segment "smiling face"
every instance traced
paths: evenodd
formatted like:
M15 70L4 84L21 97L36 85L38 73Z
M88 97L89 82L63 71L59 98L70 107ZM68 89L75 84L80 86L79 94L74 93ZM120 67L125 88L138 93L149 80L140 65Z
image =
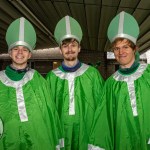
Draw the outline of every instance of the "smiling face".
M22 46L17 46L13 48L11 48L13 49L9 51L9 55L12 59L12 64L15 68L19 69L23 69L27 66L27 62L30 57L31 57L31 53L26 47Z
M131 42L126 39L121 39L123 40L118 40L114 43L116 44L113 44L112 49L114 53L116 59L118 63L119 63L121 68L130 68L134 62L135 60L135 56L136 46L131 43Z
M66 62L72 61L76 61L78 58L78 54L80 51L80 46L78 42L74 39L68 39L64 41L63 41L60 48L61 48L61 54L63 55L64 59L64 61L68 61Z

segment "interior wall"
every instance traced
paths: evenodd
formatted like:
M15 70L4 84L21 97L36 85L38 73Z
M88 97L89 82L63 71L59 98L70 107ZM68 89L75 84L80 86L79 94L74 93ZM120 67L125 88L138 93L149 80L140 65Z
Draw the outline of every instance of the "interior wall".
M96 52L92 53L87 52L87 53L84 52L83 54L82 51L79 55L79 60L84 63L88 64L92 64L95 67L98 61L99 62L100 62L98 66L96 68L98 69L105 80L112 74L115 72L115 65L113 63L109 63L106 59L106 54L101 52ZM63 60L61 59L30 59L28 63L30 67L37 70L38 71L45 77L47 73L51 70L56 68L60 65ZM5 69L7 65L11 64L11 60L10 59L0 60L0 70L4 70Z

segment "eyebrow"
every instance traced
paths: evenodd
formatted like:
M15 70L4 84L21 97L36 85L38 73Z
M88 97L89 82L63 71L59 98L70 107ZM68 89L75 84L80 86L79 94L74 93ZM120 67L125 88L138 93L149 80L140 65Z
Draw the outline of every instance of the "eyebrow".
M130 46L129 47L131 46L127 44L120 47L126 46ZM114 46L114 48L118 48L120 46Z

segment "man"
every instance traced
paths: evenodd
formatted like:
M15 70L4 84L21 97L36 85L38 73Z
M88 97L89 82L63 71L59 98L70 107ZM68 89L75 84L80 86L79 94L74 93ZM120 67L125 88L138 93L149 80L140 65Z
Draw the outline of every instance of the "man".
M56 111L56 107L51 100L51 96L48 87L44 78L36 71L28 67L27 64L28 59L31 57L31 53L35 45L36 41L36 34L34 29L32 25L24 18L22 17L12 22L7 31L6 36L6 42L7 40L9 54L12 60L12 64L6 67L6 70L0 71L0 150L53 150L60 149L59 140L59 134L57 133L59 129L59 123L58 116Z
M88 147L88 141L89 131L90 131L94 113L97 105L99 103L99 99L102 92L103 86L103 80L99 73L99 71L93 67L92 67L80 62L78 59L78 55L80 51L81 47L80 46L80 42L82 38L82 31L80 26L76 20L69 16L66 16L60 20L56 26L55 31L55 37L60 47L60 51L64 58L61 66L54 70L48 73L47 80L50 86L56 105L62 125L64 130L65 138L65 150L86 150Z
M106 82L104 89L103 95L101 101L101 106L98 106L96 112L91 132L90 139L89 150L150 150L150 115L149 117L150 101L149 99L150 95L150 66L146 64L140 64L138 60L134 57L137 50L136 43L139 33L139 28L137 23L135 19L129 14L125 12L121 12L113 19L109 26L108 31L108 37L111 42L111 46L114 53L116 59L120 66L119 70L114 73Z

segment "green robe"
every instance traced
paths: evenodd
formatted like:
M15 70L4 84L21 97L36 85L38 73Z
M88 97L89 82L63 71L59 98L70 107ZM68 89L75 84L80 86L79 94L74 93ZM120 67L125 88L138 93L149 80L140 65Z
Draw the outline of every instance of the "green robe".
M89 150L146 150L150 150L150 65L144 64L140 64L136 71L128 75L122 74L118 71L113 74L105 83L104 91L102 95L101 104L97 108L90 136L89 146Z
M68 150L86 150L88 147L88 138L95 110L99 102L101 93L102 93L103 85L104 81L98 71L98 70L93 67L89 66L85 64L82 64L80 68L77 71L69 73L70 72L64 72L61 67L58 68L48 73L47 77L46 77L52 91L53 97L55 101L59 116L64 130L65 138L65 149Z
M47 84L45 80L37 71L31 69L26 72L22 79L18 81L14 81L6 76L5 70L0 72L0 150L55 150L60 148L59 142L61 142L60 135L57 133L59 129L58 122L59 124L58 115L54 103L51 99L51 96Z

